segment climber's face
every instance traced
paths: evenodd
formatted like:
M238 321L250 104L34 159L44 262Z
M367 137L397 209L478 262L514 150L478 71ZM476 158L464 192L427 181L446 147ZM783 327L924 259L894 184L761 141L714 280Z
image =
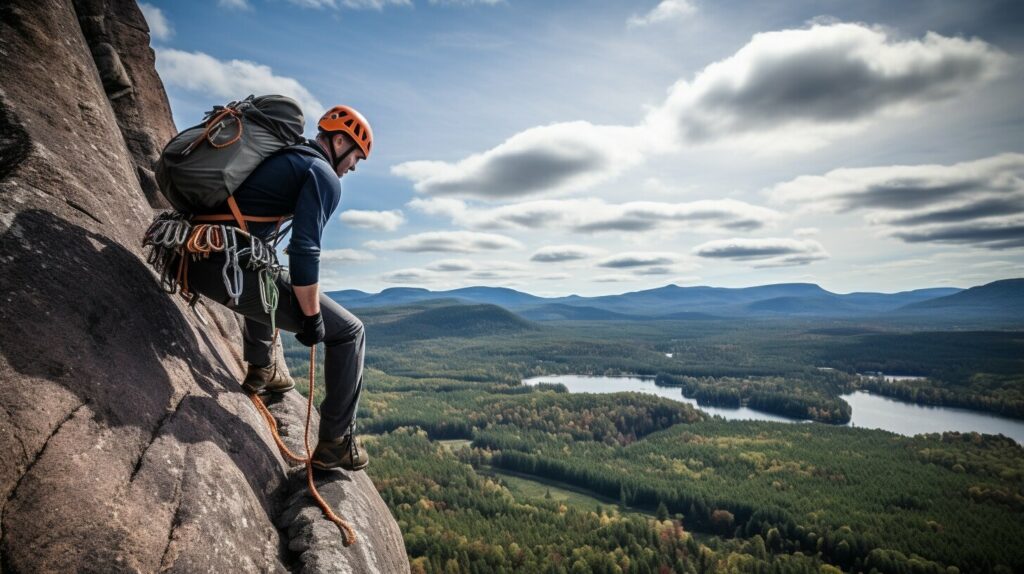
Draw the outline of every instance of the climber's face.
M348 171L354 171L357 163L365 158L362 151L351 137L343 133L337 133L332 138L332 144L334 148L335 157L340 157L344 154L348 153L335 167L336 174L340 177L344 176Z

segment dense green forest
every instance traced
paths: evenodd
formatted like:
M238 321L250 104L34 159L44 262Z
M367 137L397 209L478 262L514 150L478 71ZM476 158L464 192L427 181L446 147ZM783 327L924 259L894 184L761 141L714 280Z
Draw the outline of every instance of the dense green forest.
M412 573L493 573L536 572L556 574L627 572L641 574L668 573L751 572L809 573L828 572L830 567L814 554L773 552L764 537L756 534L744 540L715 538L703 543L685 530L679 520L663 512L656 518L605 510L597 506L585 508L539 497L516 497L500 481L479 472L466 460L474 457L468 448L453 453L428 439L424 431L401 428L387 434L368 437L368 446L376 456L368 471L399 522L411 560ZM933 564L925 572L946 572L940 566Z
M849 407L838 396L860 388L921 404L968 407L1024 419L1024 333L1009 331L913 331L896 324L865 324L853 321L790 319L603 321L531 323L493 305L463 305L436 301L401 307L359 310L368 330L368 364L390 374L417 377L444 377L470 381L518 383L522 378L547 374L631 374L661 376L664 382L681 378L698 379L684 386L686 394L707 405L741 404L789 417L838 423L849 421ZM927 377L927 383L884 385L856 374L869 372ZM423 327L425 317L438 325Z
M455 533L490 544L498 540L537 552L538 540L566 540L548 535L547 527L532 524L521 533L486 518L472 498L478 495L487 469L502 468L572 485L656 513L661 505L684 531L713 534L734 545L719 549L737 554L760 538L769 556L810 557L850 571L942 571L951 564L966 572L1008 571L1024 566L1024 549L1013 542L1023 533L1020 520L1024 512L1024 451L1013 441L997 437L951 433L909 438L882 431L829 426L707 419L686 405L654 396L628 393L594 395L566 393L556 387L522 387L396 377L373 372L366 385L372 390L361 407L360 429L377 434L369 447L373 456L388 451L396 432L417 434L429 444L402 456L385 470L371 465L370 476L397 478L381 491L405 527L434 525L442 540L461 540ZM480 557L442 551L426 539L410 545L410 554L435 562L426 571L440 571L453 558L464 568ZM451 454L430 439L472 435L471 447L457 451L460 477L453 487ZM442 516L407 499L421 481L427 499L444 503ZM693 546L679 557L687 570L668 560L669 571L687 572ZM693 571L761 571L752 566L737 570L693 564ZM408 508L388 498L391 486L402 492ZM647 431L630 437L617 427L637 425ZM806 571L806 564L795 561L782 571ZM937 563L931 570L910 568L930 561ZM588 537L567 545L594 546ZM533 520L556 518L538 510ZM465 497L452 492L460 487L474 493ZM517 516L502 510L500 520Z
M957 405L1021 416L1024 336L1010 332L957 333L885 331L872 327L787 321L720 321L535 325L476 305L468 315L444 319L448 324L406 333L408 307L361 313L368 327L368 369L357 423L373 459L368 471L402 528L415 572L848 572L1010 572L1024 569L1024 450L1013 440L986 435L952 433L905 437L882 431L830 425L734 421L712 418L687 404L641 393L571 394L560 384L521 385L523 377L551 374L647 374L705 405L746 407L828 423L849 421L850 407L839 395L861 389L924 403ZM619 502L619 508L554 500L539 494L545 484ZM286 358L300 385L307 372L308 351L286 337ZM871 370L926 378L893 382L857 375ZM510 487L502 478L506 472L536 485L531 495ZM486 321L489 329L472 329L474 320ZM497 325L502 335L482 334Z

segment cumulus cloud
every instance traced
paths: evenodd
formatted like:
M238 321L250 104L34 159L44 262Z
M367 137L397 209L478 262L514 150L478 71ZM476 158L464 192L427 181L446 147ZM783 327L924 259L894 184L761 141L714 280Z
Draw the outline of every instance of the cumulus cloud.
M218 0L218 5L223 8L242 10L247 10L251 8L251 6L248 2L248 0Z
M600 254L603 250L583 245L555 245L543 247L534 252L530 261L549 263L584 259L590 257Z
M388 231L393 231L405 222L405 218L400 210L379 211L361 210L346 210L339 216L341 221L354 227L373 229Z
M436 281L441 278L438 274L429 270L418 268L408 268L404 269L400 269L388 272L381 275L381 280L389 283L404 284L416 284L431 283Z
M578 232L594 233L614 231L637 232L665 229L684 229L702 231L746 231L759 229L775 222L781 216L777 211L732 199L710 200L676 203L642 201L613 204L598 199L534 200L490 208L474 208L462 201L448 198L417 198L408 203L409 207L430 215L449 217L454 224L479 229L567 229Z
M372 249L391 250L409 252L447 252L468 253L510 249L522 249L523 245L516 240L506 236L496 234L461 231L440 231L415 234L392 240L377 240L365 242L365 247Z
M757 34L733 56L706 66L691 79L680 80L670 88L667 98L634 126L596 125L586 121L566 122L530 128L485 151L452 161L411 160L391 167L392 174L409 179L418 193L440 196L502 200L540 194L563 194L590 188L642 163L649 155L677 150L679 146L724 145L767 153L811 149L863 129L884 117L915 112L932 103L952 99L994 78L1006 69L1007 56L982 40L946 37L932 32L920 39L900 40L883 29L857 24L817 24L810 27Z
M688 0L661 0L657 5L644 15L634 15L626 23L631 27L639 27L673 20L682 19L693 15L696 11L696 7Z
M639 163L643 158L642 149L647 147L640 129L617 126L600 126L580 121L531 128L515 135L496 147L454 162L436 161L410 161L391 167L392 174L412 180L417 192L439 196L472 197L487 199L505 199L540 193L561 193L582 189L606 180Z
M607 274L595 276L593 279L594 282L603 283L611 283L635 281L636 277L632 275L619 273L621 274Z
M351 249L335 249L331 250L321 251L320 258L322 262L361 262L374 260L375 256L368 252Z
M671 88L666 103L647 117L649 126L672 126L679 141L698 144L726 140L795 149L815 148L841 135L860 130L884 114L913 112L930 103L950 99L1000 74L1008 57L982 40L945 37L929 31L921 40L899 40L883 29L856 24L815 25L807 29L759 33L733 56L706 67L691 80L680 81Z
M974 245L995 249L1019 247L1024 243L1024 154L1008 153L991 157L949 165L899 165L879 167L837 169L820 176L803 176L774 186L766 191L776 201L802 205L802 210L840 213L858 210L864 212L868 222L878 226L888 234L908 242L930 242Z
M151 35L154 39L161 40L168 40L173 36L174 31L172 26L160 8L147 3L141 2L139 6L149 27Z
M474 268L474 264L472 261L464 259L447 259L436 261L427 266L428 270L440 272L451 272L468 271Z
M228 101L242 98L250 94L281 94L294 98L300 105L307 121L315 120L323 113L324 107L305 87L293 78L275 75L270 67L249 61L237 60L222 61L201 52L189 52L173 49L157 49L156 65L162 80L167 84Z
M643 269L638 269L634 271L634 274L642 276L659 275L665 275L674 273L677 271L671 267L659 266L654 266Z
M550 281L558 281L568 279L572 277L569 273L555 273L551 274L548 274L536 276L534 277L539 280Z
M755 262L756 267L765 267L803 265L814 261L829 258L828 254L819 242L809 239L773 238L735 238L709 241L694 248L693 253L701 257Z
M525 265L509 262L479 261L464 259L446 259L434 261L423 268L409 268L396 270L386 273L382 276L383 280L392 283L405 283L410 284L443 282L448 284L461 282L492 281L503 282L515 279L526 278L535 278Z
M669 252L626 252L607 257L598 262L598 266L609 268L628 268L664 265L674 263L678 258L677 254Z

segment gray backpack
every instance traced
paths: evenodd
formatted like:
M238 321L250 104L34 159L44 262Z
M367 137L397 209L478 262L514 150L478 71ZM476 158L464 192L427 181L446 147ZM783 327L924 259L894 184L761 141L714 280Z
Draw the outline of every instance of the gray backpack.
M234 192L265 158L287 147L302 148L304 124L303 113L295 100L281 95L250 96L242 100L215 107L205 115L203 122L179 133L165 147L156 166L156 178L162 193L177 211L186 214L210 212L223 205Z

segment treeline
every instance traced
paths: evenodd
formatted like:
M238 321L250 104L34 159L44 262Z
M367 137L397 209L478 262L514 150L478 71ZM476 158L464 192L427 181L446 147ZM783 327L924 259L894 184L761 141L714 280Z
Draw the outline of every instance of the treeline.
M789 393L773 393L759 392L752 394L747 402L749 408L777 414L793 418L806 419L832 424L845 424L851 421L852 407L842 398L829 399L817 397L811 397Z
M950 386L970 386L972 377L979 373L1014 376L1024 373L1024 335L1019 332L987 331L952 331L948 332L880 333L850 337L830 338L809 346L815 358L824 365L835 367L850 373L871 371L899 375L917 375L926 376Z
M765 540L778 538L777 548L787 552L820 552L827 560L844 568L865 569L874 550L886 550L886 560L896 560L899 553L908 559L901 567L910 568L914 554L972 572L989 572L999 566L1017 571L1024 567L1024 549L1014 542L1024 533L1020 520L1018 494L1024 459L1020 445L1005 439L945 443L936 437L905 438L884 431L743 421L709 421L670 428L624 447L565 441L554 435L496 426L477 433L473 445L491 465L570 484L653 511L663 503L670 513L683 513L686 528L740 537L760 534ZM959 468L938 466L931 461L943 456L975 457ZM986 456L964 454L988 450Z
M1017 377L1003 377L977 375L967 385L949 388L941 386L929 380L891 380L887 381L873 377L864 377L857 385L859 389L921 405L957 407L989 412L1007 417L1024 419L1024 375Z
M732 408L746 406L753 409L797 419L804 419L833 424L845 424L850 421L852 410L849 404L839 397L825 395L819 390L821 381L801 380L789 380L777 377L722 378L682 376L660 373L656 376L656 384L666 386L679 386L684 396L696 399L699 405Z
M495 394L466 390L443 392L404 392L386 395L387 402L371 401L361 410L359 426L364 432L381 433L405 426L419 426L436 439L472 438L475 430L488 428L495 425L508 425L566 436L573 440L625 445L651 433L682 423L692 423L702 419L702 414L689 405L642 393L589 394L573 394L551 391L548 386L519 386L519 392Z

